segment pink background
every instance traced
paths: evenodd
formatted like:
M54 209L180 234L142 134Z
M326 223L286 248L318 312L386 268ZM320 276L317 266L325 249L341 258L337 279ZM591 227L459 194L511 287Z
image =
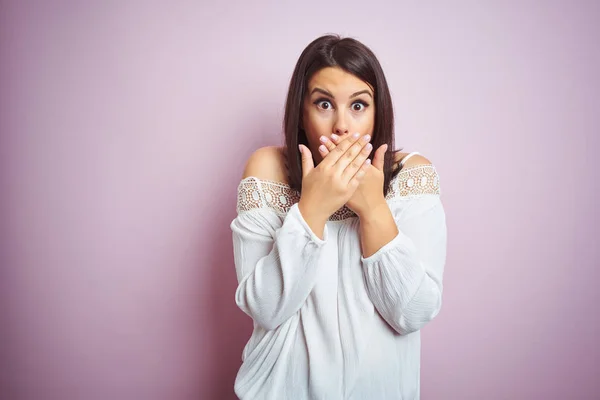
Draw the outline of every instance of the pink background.
M1 399L233 399L232 386L252 323L234 304L235 279L229 223L235 216L236 189L245 160L257 147L281 143L280 122L288 80L301 49L322 33L335 32L359 38L377 53L388 77L397 113L397 145L424 153L439 167L450 232L443 311L423 332L422 399L600 399L600 289L599 215L597 205L600 182L595 161L600 142L600 1L568 1L408 2L329 1L209 2L55 1L2 2L0 6L0 182L1 186L0 375Z

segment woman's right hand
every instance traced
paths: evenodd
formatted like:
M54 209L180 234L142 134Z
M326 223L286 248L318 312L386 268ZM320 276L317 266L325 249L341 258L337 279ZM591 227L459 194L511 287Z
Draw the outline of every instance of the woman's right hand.
M315 234L321 237L325 224L331 215L339 209L352 197L365 173L370 161L368 157L372 150L369 134L361 137L358 133L349 136L342 140L315 168L312 154L306 146L300 144L300 149L302 156L302 169L303 175L301 197L298 204L300 212Z

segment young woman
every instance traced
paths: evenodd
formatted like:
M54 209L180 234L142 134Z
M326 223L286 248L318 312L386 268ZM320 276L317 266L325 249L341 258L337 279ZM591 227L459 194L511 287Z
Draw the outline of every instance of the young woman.
M390 152L394 147L393 112L389 90L379 62L368 48L354 39L324 36L310 43L300 56L291 79L284 116L285 148L269 147L258 149L249 159L238 191L237 216L232 224L235 266L239 285L235 294L236 303L254 322L254 330L243 352L243 363L235 381L235 392L242 399L418 399L420 395L420 329L439 313L442 297L442 278L446 254L446 224L436 169L427 159L415 153Z

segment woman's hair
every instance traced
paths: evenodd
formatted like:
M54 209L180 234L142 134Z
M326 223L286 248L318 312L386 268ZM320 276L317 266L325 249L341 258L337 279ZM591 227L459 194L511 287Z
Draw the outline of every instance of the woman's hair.
M301 191L302 187L302 175L301 156L298 150L299 143L308 146L307 138L305 132L301 127L303 112L303 101L308 89L308 82L315 73L326 67L338 67L362 80L371 86L374 91L375 113L374 129L371 142L375 150L384 144L388 144L384 164L384 194L387 194L390 181L399 170L393 171L394 150L394 122L393 109L390 92L381 66L373 52L363 44L353 38L342 38L336 35L327 35L318 38L309 44L302 53L295 67L291 80L287 96L283 125L286 147L286 152L290 186L295 189Z

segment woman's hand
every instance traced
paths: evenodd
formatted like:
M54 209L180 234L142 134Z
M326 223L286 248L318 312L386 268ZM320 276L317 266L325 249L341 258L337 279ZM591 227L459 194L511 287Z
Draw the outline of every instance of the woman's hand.
M302 156L302 164L303 176L301 197L299 201L299 210L315 234L323 231L325 224L331 215L349 201L356 191L361 181L371 166L368 157L372 150L369 136L364 136L359 140L360 134L355 134L340 141L330 151L324 146L320 146L320 152L327 149L327 155L315 168L312 153L304 144L299 146Z
M375 151L372 164L367 167L365 172L365 176L361 179L358 187L351 198L347 201L346 206L356 213L361 218L367 216L370 211L374 211L380 206L387 203L383 194L384 176L383 168L384 164L384 156L388 146L384 144ZM332 135L331 139L326 138L322 138L323 145L319 149L321 155L324 159L335 150L338 146L339 139L336 135Z

